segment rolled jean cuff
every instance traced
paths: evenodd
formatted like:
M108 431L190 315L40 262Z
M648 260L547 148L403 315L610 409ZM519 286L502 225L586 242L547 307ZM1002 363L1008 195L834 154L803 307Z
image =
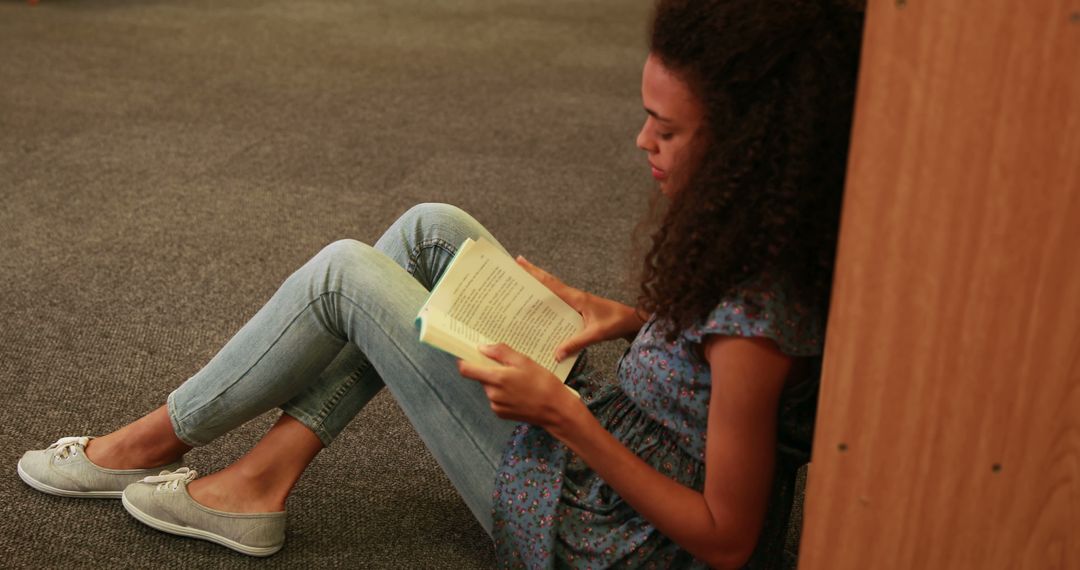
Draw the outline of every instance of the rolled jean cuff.
M319 438L322 443L324 448L328 447L335 440L335 434L330 433L325 427L322 421L309 415L300 409L287 403L280 407L283 413L288 415L296 420L313 432Z
M209 442L199 441L190 434L188 434L178 419L179 414L177 413L175 399L175 390L168 395L166 405L168 414L172 428L176 437L188 446L195 447L199 447Z
M326 430L321 422L289 404L281 406L282 411L298 421L317 435L325 447L329 446L336 437ZM166 404L168 414L175 436L188 446L198 447L208 444L211 440L203 440L188 432L177 418L176 405L173 392L168 395Z

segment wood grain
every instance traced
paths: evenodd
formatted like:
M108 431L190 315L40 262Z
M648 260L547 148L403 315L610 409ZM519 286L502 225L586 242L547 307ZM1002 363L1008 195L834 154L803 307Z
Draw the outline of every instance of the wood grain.
M800 569L886 568L1033 569L1080 568L1080 4L1075 0L956 0L944 2L872 0L869 7L814 450L808 485Z

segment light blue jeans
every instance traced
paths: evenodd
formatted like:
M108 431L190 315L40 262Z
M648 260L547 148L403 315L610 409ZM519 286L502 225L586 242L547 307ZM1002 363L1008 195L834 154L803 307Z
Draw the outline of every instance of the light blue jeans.
M443 204L421 204L410 209L384 233L373 247L351 239L333 242L291 275L254 317L198 372L168 396L167 407L176 435L190 446L202 445L276 406L311 429L327 446L380 389L387 387L483 528L491 534L491 496L502 453L515 424L495 416L479 383L460 377L454 357L419 342L414 323L416 314L464 239L482 237L498 243L476 220L458 208Z

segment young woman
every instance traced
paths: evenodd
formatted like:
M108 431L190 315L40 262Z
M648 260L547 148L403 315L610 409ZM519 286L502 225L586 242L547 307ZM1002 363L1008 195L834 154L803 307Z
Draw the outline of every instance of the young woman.
M387 386L481 524L494 538L501 564L510 567L776 567L785 563L783 546L796 470L808 457L853 97L860 17L854 10L819 0L662 0L657 7L641 84L646 121L637 138L661 192L670 202L643 262L640 298L634 308L571 288L520 258L519 262L585 316L586 329L557 349L560 358L607 339L632 338L613 383L597 382L583 354L569 380L583 397L574 396L548 371L502 344L481 348L499 365L470 365L418 342L412 319L464 238L494 238L470 216L451 206L425 203L406 212L372 247L349 239L331 244L298 270L206 366L168 396L166 405L105 437L65 437L44 450L27 452L17 465L20 476L37 490L68 496L118 497L136 519L166 532L204 538L252 555L270 555L284 544L285 499L310 461L383 386ZM228 468L203 478L180 463L184 454L274 407L284 409L281 418L250 452Z

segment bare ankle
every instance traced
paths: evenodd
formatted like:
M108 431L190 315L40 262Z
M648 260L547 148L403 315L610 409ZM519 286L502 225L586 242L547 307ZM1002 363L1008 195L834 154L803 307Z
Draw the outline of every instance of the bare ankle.
M287 494L283 496L252 481L235 472L231 472L227 470L208 477L197 479L187 486L189 493L195 501L207 507L227 512L250 513L277 512L285 510L285 501Z
M156 458L147 456L129 448L115 438L103 437L91 439L86 446L86 454L89 460L98 466L111 469L137 469L150 468L169 463L169 461L159 462Z
M87 457L95 464L105 468L120 469L147 469L165 466L178 460L190 447L183 445L175 445L171 440L155 441L154 434L148 433L139 433L139 429L132 424L105 436L91 439L86 448Z

